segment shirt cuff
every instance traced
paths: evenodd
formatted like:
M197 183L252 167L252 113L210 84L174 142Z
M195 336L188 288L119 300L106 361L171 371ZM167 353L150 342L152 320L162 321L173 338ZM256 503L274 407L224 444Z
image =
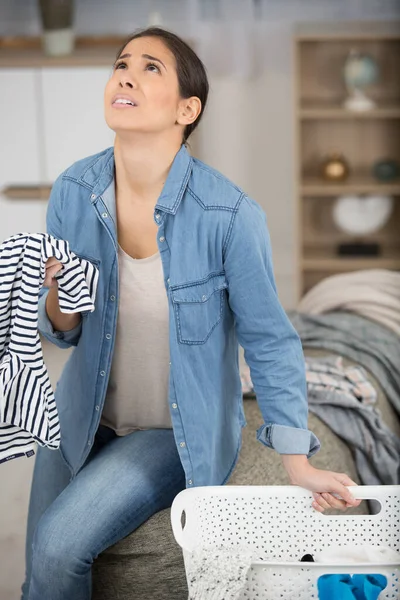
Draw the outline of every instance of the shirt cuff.
M318 452L321 446L317 437L309 430L275 424L265 424L257 431L257 439L263 444L281 454L292 454L305 455L309 458Z
M46 300L49 290L39 298L38 307L38 329L43 336L61 348L66 348L77 344L81 331L82 325L82 321L72 330L61 332L54 329L50 320L48 317L46 309Z

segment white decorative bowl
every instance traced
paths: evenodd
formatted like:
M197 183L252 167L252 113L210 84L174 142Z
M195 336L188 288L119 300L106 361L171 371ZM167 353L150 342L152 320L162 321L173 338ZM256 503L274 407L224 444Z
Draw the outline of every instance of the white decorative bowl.
M363 197L357 196L344 196L338 197L333 206L333 219L336 226L342 231L349 234L361 236L370 234L375 232L382 228L388 221L393 210L393 198L389 196L373 196L372 195Z

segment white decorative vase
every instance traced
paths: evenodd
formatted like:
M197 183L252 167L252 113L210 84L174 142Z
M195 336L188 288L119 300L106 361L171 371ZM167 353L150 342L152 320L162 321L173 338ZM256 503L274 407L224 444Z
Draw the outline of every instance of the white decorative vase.
M73 51L75 39L73 28L74 18L74 0L38 0L42 27L42 44L45 54L51 56L57 56L68 55Z
M375 108L376 104L373 100L369 98L360 90L354 89L349 97L345 99L344 104L344 108L351 111L356 112L366 112Z
M42 44L45 54L49 56L61 56L71 54L74 48L75 37L73 28L56 29L42 32Z

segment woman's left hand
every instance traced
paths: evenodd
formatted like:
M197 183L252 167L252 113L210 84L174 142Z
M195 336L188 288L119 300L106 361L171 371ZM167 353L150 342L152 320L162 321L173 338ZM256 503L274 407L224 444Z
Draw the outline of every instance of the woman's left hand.
M353 481L346 474L327 471L315 468L306 460L301 464L297 464L295 470L290 468L292 465L285 464L285 459L284 463L288 471L292 483L313 492L314 501L312 505L317 511L322 512L327 509L336 509L345 510L351 507L356 507L360 505L361 501L354 498L346 486L356 486L357 484ZM342 499L336 498L337 493ZM289 457L285 457L286 461L289 461Z
M300 482L296 482L296 484L313 492L314 501L311 506L318 511L323 512L327 509L335 509L346 510L347 508L359 506L361 500L356 500L346 486L356 486L357 484L353 481L344 473L338 473L317 469L309 465L309 468L304 473L300 473ZM337 498L334 494L339 495L342 499Z

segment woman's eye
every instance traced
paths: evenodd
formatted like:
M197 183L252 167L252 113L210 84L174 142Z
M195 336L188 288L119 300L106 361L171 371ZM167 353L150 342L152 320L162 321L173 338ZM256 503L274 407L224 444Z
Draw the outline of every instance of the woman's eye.
M123 61L116 63L115 66L115 70L116 70L122 67L123 65L124 69L126 67L126 63Z
M151 72L155 72L160 73L160 70L158 66L153 63L148 63L146 66L146 70L150 70Z

